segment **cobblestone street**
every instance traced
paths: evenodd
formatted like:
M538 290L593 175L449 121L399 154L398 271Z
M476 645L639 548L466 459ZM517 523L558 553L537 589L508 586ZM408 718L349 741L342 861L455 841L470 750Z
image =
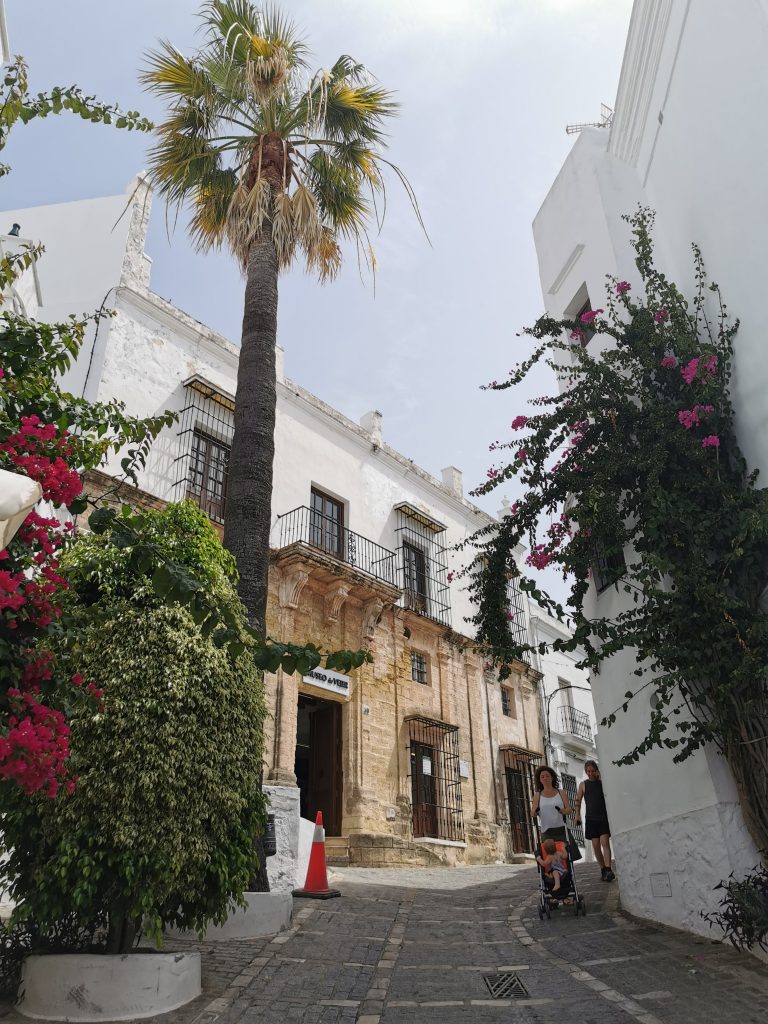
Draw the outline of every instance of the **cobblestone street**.
M332 875L344 896L330 901L296 901L293 930L271 941L203 944L204 995L178 1012L155 1019L170 1024L343 1024L449 1024L476 1021L547 1024L684 1024L715 1019L720 1024L762 1024L768 1017L768 967L723 945L633 922L618 913L617 886L600 883L595 865L586 865L578 876L589 907L586 918L576 917L572 908L562 907L547 921L539 922L535 902L536 875L528 866L387 871L342 868ZM483 976L512 971L525 986L512 997L493 999Z

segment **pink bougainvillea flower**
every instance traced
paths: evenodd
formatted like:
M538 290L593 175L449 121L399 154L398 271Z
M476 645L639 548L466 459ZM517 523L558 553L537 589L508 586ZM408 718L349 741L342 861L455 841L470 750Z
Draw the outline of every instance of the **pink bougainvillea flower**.
M569 338L574 341L582 341L585 337L585 332L580 329L573 329L569 334Z
M491 480L495 479L498 475L498 470L492 467L487 472L487 477Z
M665 356L661 361L660 365L664 368L675 368L677 365L677 360L675 356Z
M662 323L666 322L669 318L669 311L665 306L661 306L654 315L654 319L656 323Z
M626 281L621 281L616 284L616 290L617 294L622 295L629 291L631 287L630 283Z
M682 410L678 412L677 416L679 423L687 429L689 429L698 424L699 418L695 410Z
M718 361L717 356L711 355L704 360L703 365L707 381L716 372Z
M517 453L517 459L524 462L527 460L527 452L525 448L521 448Z
M719 448L720 444L720 438L716 435L709 435L702 439L702 447L708 447Z
M580 319L581 323L590 324L596 319L598 315L604 312L602 308L594 310L588 310L581 314Z
M681 368L681 375L687 384L691 385L696 376L699 366L700 360L698 357L690 360L689 362L685 367Z
M4 370L1 367L0 369L0 380L4 378L5 374Z
M447 574L447 582L450 583L452 582L455 576L455 573L451 571L450 570Z
M528 420L527 416L521 415L517 415L513 420L511 424L511 429L516 430L520 429L525 426Z

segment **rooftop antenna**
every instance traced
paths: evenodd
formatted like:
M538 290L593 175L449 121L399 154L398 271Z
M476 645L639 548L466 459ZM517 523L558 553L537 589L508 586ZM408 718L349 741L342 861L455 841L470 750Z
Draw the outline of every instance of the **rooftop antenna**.
M579 123L567 125L565 130L568 135L576 134L589 127L605 128L611 126L614 112L612 108L601 102L600 120L596 122Z

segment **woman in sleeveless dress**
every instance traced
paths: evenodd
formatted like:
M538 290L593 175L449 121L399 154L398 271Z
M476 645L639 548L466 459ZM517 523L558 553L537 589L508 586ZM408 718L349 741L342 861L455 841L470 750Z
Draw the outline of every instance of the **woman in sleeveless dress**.
M580 824L582 799L586 807L585 822L585 838L591 841L596 859L601 869L601 877L603 881L610 882L615 878L612 868L612 860L610 840L610 828L599 768L595 761L589 760L583 765L588 779L581 782L577 793L576 806L576 821Z
M566 834L563 816L572 813L567 794L562 790L558 788L558 777L554 770L547 766L540 766L537 770L535 776L535 787L536 791L531 806L531 812L533 816L539 815L542 839L551 839L566 842Z

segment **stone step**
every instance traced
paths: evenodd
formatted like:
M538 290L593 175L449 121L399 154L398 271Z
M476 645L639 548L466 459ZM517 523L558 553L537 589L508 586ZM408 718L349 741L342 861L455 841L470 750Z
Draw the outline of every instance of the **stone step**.
M344 837L326 836L325 842L326 852L326 860L329 865L340 866L349 866L349 841L348 837Z

